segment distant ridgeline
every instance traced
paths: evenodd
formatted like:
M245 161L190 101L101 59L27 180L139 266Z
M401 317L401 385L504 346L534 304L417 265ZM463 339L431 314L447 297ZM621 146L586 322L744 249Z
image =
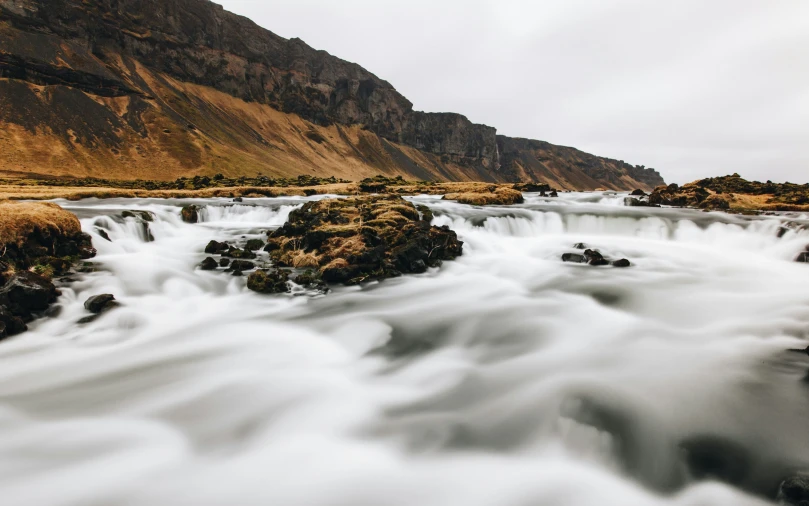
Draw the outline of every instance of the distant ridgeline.
M565 189L650 189L665 183L656 171L540 141L499 136L493 127L475 124L459 114L419 112L389 84L359 66L313 49L298 39L284 39L205 0L0 0L0 170L44 175L167 180L185 176L217 174L277 177L307 175L355 180L379 174L425 180L534 181Z

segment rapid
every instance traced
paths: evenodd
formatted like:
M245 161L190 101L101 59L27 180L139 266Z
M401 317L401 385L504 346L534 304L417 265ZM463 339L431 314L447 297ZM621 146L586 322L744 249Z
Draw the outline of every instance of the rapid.
M338 287L325 296L256 294L245 289L245 278L197 269L208 240L245 241L283 224L291 211L313 197L225 200L94 199L56 202L78 215L98 250L93 272L77 274L60 286L59 313L32 323L30 332L0 344L0 495L2 504L20 506L192 505L377 506L750 505L771 504L781 479L809 467L809 355L802 353L809 337L809 266L792 261L809 243L809 215L745 217L691 210L623 207L623 194L567 193L554 200L527 193L524 205L480 208L424 196L411 197L434 210L434 224L450 226L464 242L464 255L429 272L356 287ZM624 269L563 263L559 257L582 242L612 258L628 258L633 266ZM87 297L112 292L122 306L80 326ZM183 223L179 206L192 202L202 206L199 224ZM131 209L152 211L156 219L149 226L120 214Z

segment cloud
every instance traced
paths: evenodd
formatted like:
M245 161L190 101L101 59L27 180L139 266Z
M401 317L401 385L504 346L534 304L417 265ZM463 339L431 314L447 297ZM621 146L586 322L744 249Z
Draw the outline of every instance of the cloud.
M501 134L541 139L656 168L670 181L681 182L736 171L749 178L809 182L809 2L802 0L682 0L662 3L639 0L498 0L414 0L407 2L302 0L282 2L220 0L227 9L244 15L283 37L299 37L314 47L359 64L391 83L420 110L460 112L474 121L495 126Z

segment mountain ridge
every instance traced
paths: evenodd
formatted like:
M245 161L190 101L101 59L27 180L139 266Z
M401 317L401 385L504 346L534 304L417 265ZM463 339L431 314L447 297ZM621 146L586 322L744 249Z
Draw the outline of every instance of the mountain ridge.
M0 145L8 154L0 157L0 168L51 174L98 175L163 179L216 171L292 175L303 173L358 178L379 173L439 180L475 180L499 182L526 180L545 182L564 188L651 188L664 182L656 171L538 141L499 136L494 127L472 123L463 114L414 112L412 103L387 82L358 65L312 48L298 38L285 39L207 0L0 0L0 106L0 120L9 132L0 136ZM158 161L163 171L152 170L139 156ZM54 154L49 156L36 146L41 140Z

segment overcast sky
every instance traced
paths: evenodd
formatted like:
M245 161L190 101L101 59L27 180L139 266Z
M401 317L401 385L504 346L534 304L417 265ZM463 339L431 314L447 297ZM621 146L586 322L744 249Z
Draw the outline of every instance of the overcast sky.
M216 0L227 9L246 16L282 37L299 37L313 47L357 63L394 85L418 110L459 112L479 123L495 126L502 135L540 139L658 169L667 181L682 183L705 177L737 172L750 179L809 183L809 0L679 0L666 2L642 0L300 0Z

